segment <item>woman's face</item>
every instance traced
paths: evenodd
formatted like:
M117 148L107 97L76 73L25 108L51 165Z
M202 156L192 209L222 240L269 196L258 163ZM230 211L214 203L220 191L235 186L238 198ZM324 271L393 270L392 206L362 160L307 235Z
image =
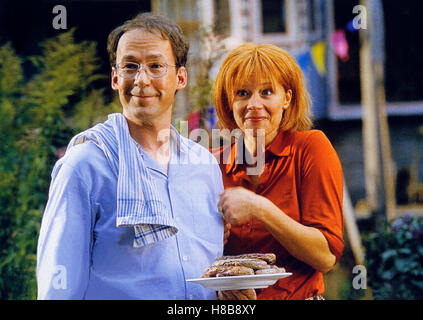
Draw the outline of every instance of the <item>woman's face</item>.
M279 84L272 86L271 81L250 81L240 88L236 89L232 106L234 118L239 128L246 134L257 136L257 129L264 129L266 144L272 141L278 133L284 110L288 108L290 104L292 96L292 90L286 90Z

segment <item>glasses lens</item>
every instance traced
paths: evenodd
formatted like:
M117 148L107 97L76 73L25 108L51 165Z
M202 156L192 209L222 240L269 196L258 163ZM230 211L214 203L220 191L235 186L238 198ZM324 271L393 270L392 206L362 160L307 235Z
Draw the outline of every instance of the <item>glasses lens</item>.
M147 63L146 67L147 67L148 72L151 77L155 77L156 78L161 77L165 75L167 70L167 66L165 63L159 62L150 62L152 63Z
M130 78L135 77L136 74L138 70L138 64L134 63L123 63L118 65L119 74L123 77L126 78Z
M135 77L139 69L144 69L150 77L154 78L158 78L162 77L166 74L167 70L167 64L162 62L150 62L145 65L140 65L136 63L127 62L117 65L118 73L122 78L130 79Z

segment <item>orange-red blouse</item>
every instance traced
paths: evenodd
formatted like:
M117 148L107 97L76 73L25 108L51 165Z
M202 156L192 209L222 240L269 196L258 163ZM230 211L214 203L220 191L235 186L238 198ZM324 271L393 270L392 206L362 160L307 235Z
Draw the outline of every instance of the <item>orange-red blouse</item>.
M314 227L320 230L327 240L331 251L338 261L342 254L344 246L343 241L343 215L342 211L343 193L343 185L342 168L336 152L323 132L316 130L296 132L281 131L271 144L266 148L264 172L260 176L257 187L254 187L246 171L246 166L243 160L242 144L237 143L221 147L213 152L220 164L225 188L236 186L241 186L269 199L291 218L307 226ZM225 247L225 254L228 255L257 252L266 253L271 252L276 254L277 260L276 265L285 267L288 272L293 272L292 276L280 280L274 285L265 289L258 289L258 299L304 299L324 293L324 284L322 274L303 262L296 259L275 239L259 221L253 220L241 226L232 226L228 242Z

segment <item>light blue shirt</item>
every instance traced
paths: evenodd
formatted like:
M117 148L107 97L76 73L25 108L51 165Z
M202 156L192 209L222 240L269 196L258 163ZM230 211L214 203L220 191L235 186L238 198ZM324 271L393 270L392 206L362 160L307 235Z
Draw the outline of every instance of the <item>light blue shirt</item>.
M176 235L149 245L138 248L133 247L134 227L116 227L117 178L102 151L90 141L74 146L56 165L49 192L49 199L43 217L38 244L37 265L38 299L216 299L216 293L197 284L186 282L185 279L201 277L204 270L213 263L215 258L222 255L223 245L223 225L221 215L217 210L218 194L224 191L220 169L216 160L206 149L190 140L178 135L180 144L172 141L171 156L167 175L156 162L140 149L140 154L165 201L178 228Z

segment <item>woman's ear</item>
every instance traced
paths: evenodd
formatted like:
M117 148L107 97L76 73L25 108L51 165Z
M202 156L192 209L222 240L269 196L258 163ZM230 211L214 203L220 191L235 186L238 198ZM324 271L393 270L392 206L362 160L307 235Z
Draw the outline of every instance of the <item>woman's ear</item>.
M292 97L292 91L293 90L290 89L286 90L285 94L285 98L284 100L285 100L283 104L283 109L285 109L286 110L290 105Z

